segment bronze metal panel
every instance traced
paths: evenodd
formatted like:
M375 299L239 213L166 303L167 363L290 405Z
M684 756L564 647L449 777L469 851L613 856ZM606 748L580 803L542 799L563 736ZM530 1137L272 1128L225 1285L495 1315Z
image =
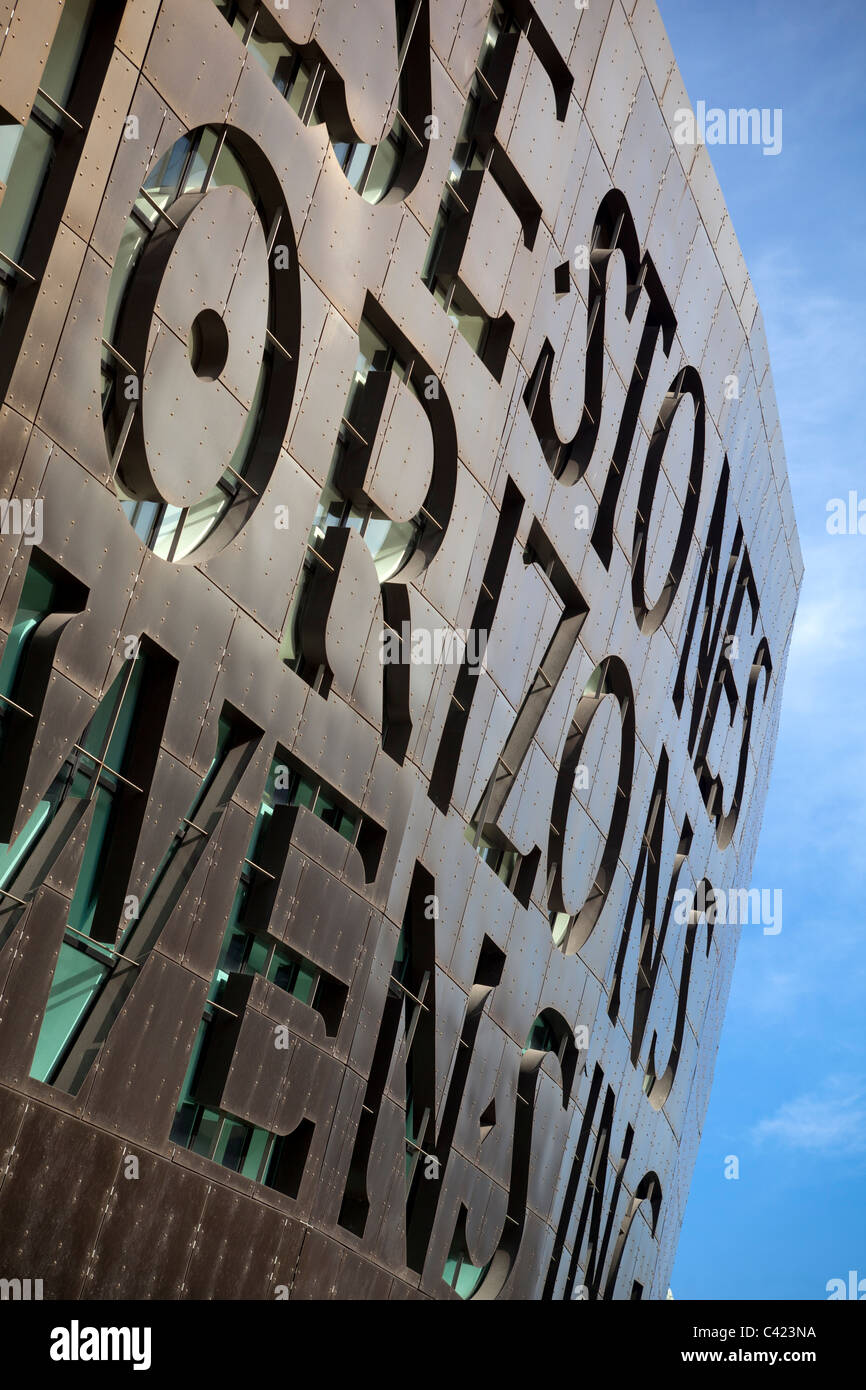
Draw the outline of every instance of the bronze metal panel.
M329 464L335 445L358 351L357 336L341 316L331 309L327 312L320 338L314 347L315 355L303 399L300 403L290 439L291 453L304 469L321 484L325 482ZM316 330L321 327L315 319ZM308 352L311 346L306 338Z
M29 117L63 7L63 0L29 0L11 7L11 24L8 12L3 18L3 39L0 48L0 89L2 93L2 107L17 122L23 124Z
M163 0L147 51L142 72L158 90L171 108L189 128L211 121L217 123L226 117L244 61L244 50L227 31L223 17L209 0Z
M0 1088L0 1132L3 1136L2 1148L0 1148L0 1183L5 1178L17 1141L26 1111L26 1103L24 1098L5 1088Z
M315 23L320 6L320 0L294 0L290 7L277 0L263 0L264 6L292 41L298 44L308 43L313 36Z
M0 913L0 930L5 940L0 955L0 975L4 997L9 998L9 1005L0 1021L0 1053L4 1074L11 1081L27 1083L41 1021L62 942L68 906L67 900L49 888L42 888L29 909L19 908L7 898ZM28 969L23 968L26 959Z
M102 1221L109 1191L116 1180L123 1153L122 1144L100 1130L38 1104L25 1117L0 1195L0 1252L9 1278L43 1278L45 1296L50 1299L73 1299L80 1296L87 1262ZM65 1212L65 1238L60 1242L54 1237L57 1209ZM65 1161L59 1165L52 1160L61 1145Z
M136 1133L149 1147L166 1151L168 1134L189 1059L190 1020L198 1020L206 995L205 982L154 952L140 971L132 998L125 1004L101 1050L92 1083L83 1092L86 1116L96 1123L125 1134ZM154 1068L150 1061L150 1029L163 1038L159 1067Z
M177 567L170 591L150 582L150 576L162 569L163 563L148 551L141 560L139 575L124 625L132 634L148 633L180 662L174 698L167 719L164 744L174 755L188 761L197 750L196 746L205 722L209 694L213 692L233 622L233 614L222 605L207 603L205 596L214 590L200 573L190 567ZM197 680L194 695L184 692L185 671L199 670L205 665L209 674L200 686ZM188 615L192 607L200 609L201 622L190 626ZM213 753L210 744L205 754L204 772ZM118 515L117 526L126 526L125 519ZM212 731L215 742L216 727Z
M81 1292L85 1299L165 1299L182 1297L186 1291L185 1280L191 1249L196 1250L194 1238L212 1194L191 1174L141 1149L126 1148L112 1189ZM130 1259L130 1246L151 1252L148 1259Z
M324 700L320 698L307 700L298 734L296 751L307 765L321 774L328 783L346 796L354 806L361 804L379 742L369 725L357 714L341 704ZM337 738L328 736L328 725L333 720L337 721L339 732Z
M399 230L401 213L396 207L386 204L373 207L360 198L346 180L332 153L326 157L316 188L316 195L299 238L299 253L302 266L348 322L356 326L360 320L367 294L380 295Z
M364 487L372 501L394 521L407 521L416 516L425 499L433 474L433 444L428 422L418 401L407 389L391 386L390 410L387 401L378 437L381 441L373 454Z
M178 930L173 930L175 923L171 919L161 939L160 949L167 954L182 953L182 964L209 982L214 971L238 885L237 864L247 852L252 824L249 816L232 801L227 809L224 828L220 837L220 851L207 856L206 877L195 911L194 919L185 936L182 930L184 923L177 923Z
M86 387L84 375L87 365L87 351L94 352L98 363L98 335L81 316L83 300L74 293L80 285L79 272L84 274L84 295L97 301L107 287L107 276L101 263L89 257L83 241L73 232L61 225L39 287L39 293L11 379L7 399L10 405L31 419L35 418L44 394L56 403L59 394L82 389L82 399L90 399L95 410L96 390L89 385L92 372L88 372ZM75 382L75 369L55 354L57 347L58 310L63 315L71 301L72 325L67 342L74 358L78 359L78 378ZM70 432L62 427L52 434L52 413L49 405L45 428L59 443L81 441L80 428Z
M341 979L348 980L351 976L370 913L369 907L345 886L337 882L317 864L307 861L294 893L285 927L284 939Z
M0 418L0 455L5 461L5 471L2 484L4 496L23 496L37 501L42 494L42 484L53 446L46 437L36 430L20 415L7 407ZM0 621L9 629L13 624L20 594L19 577L22 583L30 558L30 547L16 536L0 537L0 581L5 585L0 613ZM12 583L7 582L11 576L15 576Z
M405 1283L400 1279L395 1277L391 1289L388 1296L389 1300L407 1301L414 1300L423 1300L426 1296L418 1290Z
M119 810L138 843L100 865L94 933L106 940L126 894L143 898L171 845L177 849L154 893L162 915L132 926L115 968L49 1087L28 1073L94 805L75 825L68 805L13 880L33 902L0 911L0 1152L11 1155L0 1193L2 1273L46 1276L46 1296L456 1298L441 1276L455 1236L471 1259L498 1260L479 1297L568 1297L577 1214L556 1207L571 1174L582 1202L581 1135L614 1100L603 1200L609 1203L627 1124L635 1131L614 1221L652 1163L662 1182L664 1220L654 1235L642 1210L615 1285L663 1298L706 1101L737 941L721 938L683 991L684 930L667 930L643 1034L633 1036L647 844L666 878L686 815L692 836L682 881L743 882L753 861L802 566L758 304L707 157L674 143L670 122L685 92L653 4L505 2L506 34L487 0L437 0L430 14L431 52L409 43L408 98L416 118L429 61L433 94L419 149L395 150L395 183L353 187L371 144L390 127L398 91L394 3L265 5L303 61L270 72L210 0L131 0L98 9L73 110L88 128L65 130L21 264L42 278L11 286L0 333L3 362L0 641L9 641L31 559L62 567L68 608L44 618L6 695L33 711L0 718L7 821L20 832L123 664L125 639L143 636L159 674L131 728ZM188 129L222 123L260 203L227 186L179 197L162 215L134 274L115 345L146 384L130 411L100 371L109 276L142 181ZM262 1126L280 1144L266 1187L186 1148L172 1125L203 1015L214 1017L196 1091L228 1119ZM734 576L716 629L749 637L761 675L737 791L746 690L734 665L738 712L729 733L705 698L719 654L698 650L711 531L719 573ZM239 493L200 548L169 563L152 546L182 520L162 503L202 500L222 472L252 405L263 351L273 359L270 391ZM415 553L383 587L360 529L369 504L419 526ZM0 106L15 116L41 48L7 36L0 53ZM686 416L674 420L667 450L652 447L685 380L702 380L703 464L691 464ZM239 883L254 883L231 950L253 952L207 1004ZM415 650L413 638L451 631L482 637L482 667ZM444 1167L436 1184L420 1175L407 1204L407 1071L413 1082L412 1137ZM206 308L225 323L227 362L191 355L190 324ZM678 1073L662 1106L652 1056L668 1053L679 1009L686 1022ZM479 157L461 176L458 136L472 82L482 99L467 115ZM413 650L392 670L380 661L386 615ZM350 457L334 456L339 434L368 419L370 439ZM279 653L297 599L301 654L290 666ZM42 503L39 538L22 533L13 504ZM648 810L663 774L661 850ZM123 482L153 504L121 504L110 456ZM579 745L590 785L567 786ZM577 1059L568 1033L587 1024L590 1047ZM719 384L733 370L742 384L736 409ZM330 524L309 535L325 484ZM622 813L601 858L612 802ZM439 261L439 216L452 218ZM12 43L28 58L8 74ZM724 817L706 790L716 776Z
M412 216L403 219L398 239L389 263L380 302L400 329L404 331L416 350L429 362L431 370L442 376L452 343L458 335L451 321L440 309L418 275L418 266L424 262L430 240L429 233ZM437 195L441 195L441 183L437 188Z
M465 95L459 91L437 53L436 40L437 27L448 23L446 3L433 3L430 15L433 46L431 52L431 114L435 113L438 124L435 128L438 133L435 139L430 139L426 162L420 179L406 199L406 204L419 220L429 235L439 208L443 184L448 175L448 168L465 109ZM401 241L406 234L405 228L401 232Z
M116 46L129 60L139 66L143 60L154 26L161 0L137 0L137 3L125 7L117 35Z
M373 144L377 143L386 127L398 76L398 57L394 7L390 0L365 0L362 24L351 24L344 0L321 0L316 20L315 36L322 49L340 73L346 85L346 101L351 122L360 140Z
M31 363L26 357L14 375L9 399L27 413L36 409L35 395L41 393L35 422L96 478L106 479L109 464L102 425L99 388L100 374L102 311L107 296L110 267L88 250L81 259L82 243L73 233L61 229L51 259L62 256L58 272L65 296L71 295L70 308L59 343L47 353L41 344ZM70 401L75 399L78 409L74 417L70 411ZM17 383L23 368L25 373L21 387ZM30 334L36 330L32 320ZM50 286L42 287L43 296Z
M249 1123L268 1130L274 1130L278 1100L285 1075L289 1069L296 1045L294 1041L286 1048L276 1048L275 1022L254 1007L248 996L254 983L250 977L232 976L229 981L225 995L226 1007L239 1016L236 1020L220 1017L213 1025L213 1036L198 1093L203 1104L228 1110ZM292 1001L287 1000L286 1014Z
M274 1297L273 1264L284 1238L287 1223L273 1211L244 1197L213 1185L209 1190L203 1217L186 1273L184 1296L193 1299L268 1299Z
M334 1297L339 1300L352 1300L381 1301L389 1298L393 1278L383 1270L377 1268L368 1261L350 1251L346 1251L335 1288Z
M305 1237L291 1291L292 1299L313 1300L334 1298L338 1284L339 1274L345 1253L342 1246L311 1229Z
M242 72L233 96L227 124L249 134L264 154L277 174L293 224L298 235L307 217L323 162L330 146L325 123L305 127L277 89L271 85L257 63L249 59Z
M116 500L62 450L55 447L42 484L47 494L64 498L64 506L45 506L43 548L89 589L88 604L80 619L75 617L65 630L58 646L56 669L95 694L100 691L113 656L123 660L119 636L124 627L123 619L134 585L139 548L123 522ZM101 573L111 580L109 584L98 584Z
M88 129L80 160L64 214L64 223L85 240L90 238L105 195L109 172L118 146L118 128L123 127L138 80L138 73L133 63L116 50L112 57L94 114Z
M486 0L465 0L456 33L447 60L448 69L457 85L465 91L472 79L484 37L490 10ZM444 32L443 37L453 28L453 20Z
M283 632L289 605L299 579L305 555L306 524L313 514L319 491L288 454L282 453L261 501L239 535L218 554L200 562L200 568L220 589L235 596L240 605L274 638ZM264 587L261 581L263 574L267 581Z
M119 138L102 200L99 204L91 238L91 247L110 264L114 262L126 221L146 176L154 154L161 156L183 132L183 125L173 113L169 111L159 94L149 82L139 77L127 113L135 117L138 124L138 139Z

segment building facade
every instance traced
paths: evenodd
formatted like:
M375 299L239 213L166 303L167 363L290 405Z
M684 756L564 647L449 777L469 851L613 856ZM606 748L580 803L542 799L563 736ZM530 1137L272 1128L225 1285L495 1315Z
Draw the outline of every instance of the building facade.
M704 145L680 138L688 99L653 0L126 0L6 0L0 49L0 462L3 498L0 555L0 1277L41 1282L45 1298L665 1298L705 1109L740 930L762 930L749 891L802 567L761 314Z

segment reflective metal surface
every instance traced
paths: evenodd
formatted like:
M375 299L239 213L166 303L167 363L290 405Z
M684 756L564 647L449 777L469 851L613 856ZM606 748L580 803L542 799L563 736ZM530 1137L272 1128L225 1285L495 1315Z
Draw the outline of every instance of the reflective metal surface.
M465 0L215 4L210 0L21 0L0 43L5 180L0 211L0 369L3 507L0 540L0 820L0 1277L44 1279L45 1298L664 1298L694 1162L742 923L713 905L750 887L802 567L761 315L706 150L672 138L683 86L653 0Z

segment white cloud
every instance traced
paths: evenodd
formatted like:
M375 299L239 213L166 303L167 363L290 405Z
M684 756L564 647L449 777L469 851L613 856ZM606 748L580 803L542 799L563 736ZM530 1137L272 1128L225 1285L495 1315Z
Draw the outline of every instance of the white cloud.
M828 1155L848 1155L866 1153L866 1084L861 1080L849 1077L831 1076L826 1079L823 1089L811 1091L781 1105L773 1116L764 1119L753 1129L753 1137L758 1144L769 1141L786 1148Z

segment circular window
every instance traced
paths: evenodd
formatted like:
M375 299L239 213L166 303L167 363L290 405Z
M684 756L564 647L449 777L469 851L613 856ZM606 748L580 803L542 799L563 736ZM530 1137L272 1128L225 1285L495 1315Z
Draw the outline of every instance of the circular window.
M172 562L195 562L218 554L240 531L254 511L279 459L294 393L300 338L300 279L292 224L277 175L257 144L242 131L201 127L176 141L157 158L132 209L122 237L110 283L103 333L102 380L103 419L113 481L121 504L139 538L157 555Z

